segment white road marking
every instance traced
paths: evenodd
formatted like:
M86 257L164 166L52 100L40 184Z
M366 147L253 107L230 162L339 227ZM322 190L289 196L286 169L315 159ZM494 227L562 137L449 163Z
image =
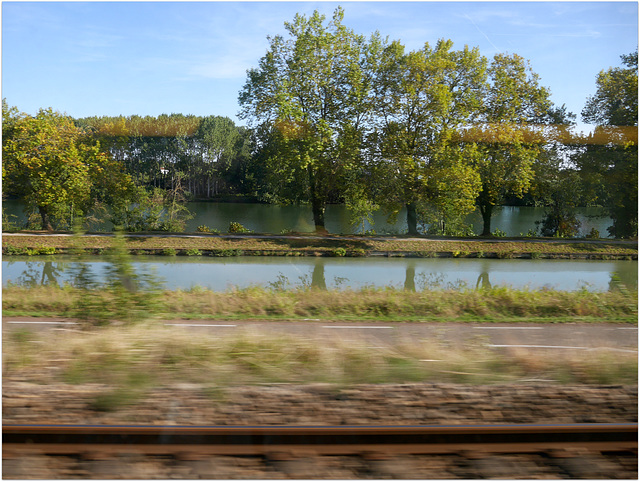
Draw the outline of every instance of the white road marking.
M624 328L614 328L617 330L638 330L638 327L626 327Z
M165 323L165 326L175 326L196 327L235 327L238 325L217 324L191 324L171 323Z
M544 329L541 327L502 327L494 326L496 327L491 326L493 327L472 327L475 329L515 329L528 330L526 329L533 330L537 330Z
M543 345L498 345L490 344L489 347L497 347L532 348L546 348L567 349L589 349L588 347L566 346Z
M323 326L323 328L342 329L391 329L394 327L386 326Z
M44 324L65 325L76 325L80 323L72 322L66 322L46 321L9 321L6 323L15 324Z
M565 346L543 345L499 345L489 344L488 347L502 347L525 348L545 348L566 349L589 350L607 350L627 352L633 353L637 353L637 350L631 350L614 348L606 347L594 347L596 348L573 346Z

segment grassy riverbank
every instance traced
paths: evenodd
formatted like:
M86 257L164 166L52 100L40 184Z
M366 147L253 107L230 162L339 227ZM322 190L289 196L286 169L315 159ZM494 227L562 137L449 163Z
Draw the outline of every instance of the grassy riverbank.
M142 254L203 256L235 256L242 255L275 256L391 256L478 258L524 258L535 259L570 258L597 259L637 259L637 241L581 240L567 240L536 238L429 238L394 236L385 237L353 236L325 236L303 235L254 237L250 235L208 235L204 234L180 235L156 235L149 233L124 237L125 248L132 254ZM114 237L106 235L69 236L24 233L20 235L3 235L3 255L18 255L59 254L77 252L96 254L108 253L114 246Z
M201 289L131 293L120 290L86 290L68 287L46 287L27 288L11 286L3 288L3 316L41 316L85 318L88 324L113 320L133 321L147 318L170 319L249 320L293 320L320 319L334 321L366 320L392 322L412 321L447 322L611 322L638 323L638 294L624 289L605 292L536 290L515 290L507 288L498 288L483 290L428 290L416 292L390 288L336 291L332 290L302 289L287 290L252 288L215 292Z

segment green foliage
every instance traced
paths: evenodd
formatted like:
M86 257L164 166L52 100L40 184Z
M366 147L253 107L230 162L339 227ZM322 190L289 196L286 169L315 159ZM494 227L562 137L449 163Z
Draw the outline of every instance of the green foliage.
M377 210L379 206L371 201L363 197L359 197L355 198L347 199L347 205L350 215L350 219L352 227L359 228L355 231L364 234L368 232L366 228L367 224L372 225L374 224L373 217L373 212Z
M244 254L243 250L237 249L225 249L221 250L217 250L212 252L213 256L220 257L226 257L241 256Z
M480 188L478 176L470 164L478 152L473 144L458 143L453 138L454 130L471 121L479 103L486 62L477 49L452 50L453 43L449 40L440 40L433 49L427 43L421 50L405 53L404 48L398 41L383 47L375 71L374 89L378 97L375 107L379 127L367 137L373 159L374 173L370 188L388 212L398 212L403 205L407 207L407 221L409 234L418 234L416 209L421 203L430 205L436 220L447 224L473 210L475 199ZM433 224L431 217L426 223Z
M339 257L343 257L346 256L346 250L343 248L340 247L333 250L333 256Z
M497 237L506 237L506 233L504 231L500 231L502 230L496 228L493 232L492 235L492 236Z
M613 220L613 225L608 229L611 236L622 238L637 236L638 212L638 158L637 139L638 103L638 55L637 51L621 57L626 68L613 68L600 72L596 80L597 90L595 95L589 99L582 113L584 121L598 125L593 134L586 139L587 149L575 158L591 201L606 207ZM625 133L631 131L631 136ZM597 141L605 138L604 142Z
M176 256L177 252L176 249L172 248L166 248L161 251L162 255L167 256Z
M585 237L588 238L595 239L599 239L600 237L600 233L596 228L592 227L590 231Z
M51 110L40 110L35 117L22 113L8 106L3 99L3 181L5 192L20 196L28 213L39 212L42 228L50 231L54 228L70 228L76 221L87 215L92 208L101 203L112 205L129 200L133 185L130 177L123 172L122 165L109 157L88 133L75 126L71 118Z
M480 154L476 163L476 169L481 179L482 187L476 201L483 218L483 236L490 235L491 218L495 206L500 205L507 193L520 197L529 190L535 174L534 166L541 156L542 146L546 141L535 134L532 124L543 124L548 122L548 113L551 108L550 93L547 89L539 85L539 79L525 59L517 55L496 54L488 70L488 80L483 101L482 120L487 127L483 129L470 129L469 136L478 140Z
M134 203L119 206L113 209L111 220L115 227L128 232L155 231L181 232L185 230L186 221L194 216L186 206L187 200L179 182L174 189L167 191L157 188L150 190L140 187L134 188L135 198Z
M236 234L242 234L251 233L251 231L243 226L243 225L237 222L230 222L228 230L229 233Z
M3 206L2 213L2 232L14 232L20 229L16 222L17 217L18 216L6 213Z
M579 233L581 224L574 212L556 208L556 209L548 211L542 221L535 221L540 224L540 232L542 236L549 237L576 237Z
M199 225L196 230L197 232L206 233L210 233L211 231L209 227L205 225Z
M370 113L370 103L373 94L368 78L379 40L374 39L369 43L342 24L344 14L342 8L337 8L331 21L325 26L325 17L316 11L308 18L298 14L291 23L284 23L289 37L276 36L269 38L270 45L267 54L260 60L259 67L248 71L246 83L240 93L241 118L249 119L256 124L260 147L258 155L269 173L273 196L282 202L303 201L311 203L315 227L324 231L324 210L332 191L344 189L360 156L363 120Z
M187 256L200 256L202 255L202 251L199 251L201 250L194 248L190 248L192 249L187 249L183 251L183 254Z
M97 284L85 264L80 262L81 266L75 278L76 285L86 291L83 296L77 299L72 310L73 316L95 326L107 325L116 320L132 323L148 319L155 313L158 307L160 281L152 274L139 273L134 270L122 234L118 232L114 239L113 246L110 250L106 271L107 282L97 290ZM107 298L102 295L103 291L109 294Z
M621 56L625 68L615 67L599 73L596 80L597 89L596 94L589 98L582 112L582 116L585 122L602 126L632 126L637 125L638 117L638 50L630 54Z

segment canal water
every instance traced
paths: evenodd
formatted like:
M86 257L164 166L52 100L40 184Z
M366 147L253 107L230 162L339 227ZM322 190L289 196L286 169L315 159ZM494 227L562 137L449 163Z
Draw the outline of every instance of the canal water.
M200 287L216 291L256 286L277 289L312 287L331 290L356 289L367 287L389 287L419 291L433 289L456 289L505 286L520 289L542 289L606 291L622 286L635 291L638 283L638 261L525 260L479 259L359 258L271 257L234 257L230 258L135 256L132 261L137 273L148 274L160 281L163 288L173 290ZM4 287L9 283L26 286L73 283L80 264L77 259L67 256L5 257L2 263L2 278ZM104 283L110 264L107 256L89 258L83 262L97 283Z
M279 234L286 230L301 232L313 232L315 228L310 206L284 206L250 203L232 203L195 202L187 204L194 217L187 222L186 232L193 232L201 225L227 233L230 222L238 222L256 233L266 233ZM506 206L497 209L492 221L492 230L498 229L510 236L526 235L531 230L536 229L536 221L542 220L545 215L545 209L540 207L514 207ZM326 211L326 227L329 232L339 234L350 234L362 232L363 225L352 226L350 211L343 205L328 205ZM608 235L607 229L612 223L610 218L602 215L604 210L597 208L578 208L578 218L581 222L581 234L588 234L594 227L603 238ZM401 234L407 231L406 210L402 209L394 223L388 223L386 214L378 211L373 214L373 225L365 221L364 230L374 229L377 234ZM14 221L23 226L26 221L22 206L17 200L5 200L2 205L6 214L15 216ZM482 220L478 211L467 216L467 222L473 226L474 231L479 235L482 230ZM106 223L96 226L95 230L112 231L112 225Z

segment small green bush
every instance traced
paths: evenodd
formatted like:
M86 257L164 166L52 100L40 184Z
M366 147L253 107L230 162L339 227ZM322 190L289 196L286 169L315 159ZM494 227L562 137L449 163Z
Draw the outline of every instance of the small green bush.
M499 229L495 229L493 233L492 233L494 237L506 237L506 232L503 231Z
M194 249L188 249L184 250L184 254L187 256L201 256L202 254L202 252L198 249L192 248Z
M5 255L20 255L25 254L25 250L22 248L11 246L7 246L3 248L3 251Z
M161 253L162 255L167 256L174 256L178 253L177 252L174 248L166 248L161 251Z
M212 255L218 257L228 257L239 256L243 255L243 251L239 249L224 249L220 250L212 251Z
M228 232L231 233L235 234L240 233L240 234L245 233L250 233L251 231L246 228L241 224L237 222L230 222Z
M337 248L333 251L333 255L337 257L343 257L346 255L346 251L345 249L340 247L341 248Z
M595 228L591 228L590 232L584 237L592 239L598 239L600 238L600 234L598 230Z
M197 232L206 233L210 233L211 231L211 230L208 226L204 225L199 225L196 230Z

